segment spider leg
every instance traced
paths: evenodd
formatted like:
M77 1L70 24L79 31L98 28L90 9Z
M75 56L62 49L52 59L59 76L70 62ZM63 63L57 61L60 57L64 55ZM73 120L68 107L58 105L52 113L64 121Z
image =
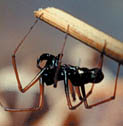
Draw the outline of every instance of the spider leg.
M94 88L94 82L91 86L91 88L88 92L86 96L86 98L90 95L91 95Z
M76 100L76 96L75 92L76 92L79 99L79 100L83 100L82 96L81 95L79 86L75 86L75 91L74 88L70 80L68 80L68 84L70 88L70 91L74 102ZM88 94L87 98L89 96Z
M23 90L21 84L19 77L19 74L18 74L16 62L15 56L17 52L23 43L30 33L36 24L37 24L38 20L39 19L36 19L28 31L20 42L17 46L13 52L12 59L12 63L16 77L18 85L19 90L23 93L26 91L38 81L38 75L32 80L34 81L31 81ZM40 15L40 16L41 17L43 14Z
M33 28L34 28L38 21L38 18L37 18L29 29L28 31L20 42L15 49L13 55L15 55L18 50L25 40L31 32ZM43 13L42 13L39 18L43 16Z
M78 104L73 106L70 99L69 93L68 80L66 71L64 70L65 79L64 80L65 91L67 102L69 109L73 110L80 106L83 102L83 100L81 100Z
M70 80L68 80L68 84L71 94L71 95L73 99L74 102L76 99L75 91Z
M64 69L64 74L65 76L64 81L64 85L66 97L67 99L68 107L71 108L72 106L69 95L68 82L67 74L65 70Z
M60 53L60 55L58 63L58 67L57 67L54 79L54 86L56 89L57 85L57 75L59 71L61 65L63 54L63 53L67 39L68 35L69 28L69 24L67 27L67 31L66 32L64 41L62 49Z
M18 108L14 109L6 107L4 107L0 102L0 106L4 108L5 111L15 112L30 111L34 111L38 110L42 107L43 101L43 97L44 93L43 95L44 90L44 86L45 85L41 84L40 80L38 79L40 79L40 78L42 74L46 68L43 68L32 80L25 88L22 88L18 73L15 60L15 57L12 57L12 61L15 73L18 85L19 90L23 93L25 92L30 88L39 80L39 82L40 82L40 94L39 107L33 108L35 107L31 108Z
M81 95L79 86L75 86L75 90L79 99L79 100L83 100L82 96Z
M106 42L105 40L104 46L101 53L98 65L97 66L101 69L102 69L104 56L105 51L106 47Z
M38 20L37 18L34 23L30 28L28 32L26 34L21 41L17 46L14 51L14 56L18 50L23 43L24 41L30 33L36 24L37 24Z
M14 70L16 77L18 85L19 90L23 93L25 92L36 83L39 79L39 78L43 72L46 68L43 68L34 78L25 88L22 88L21 82L19 76L17 69L16 63L15 56L12 56L12 62Z
M42 108L44 99L44 84L41 84L41 82L39 79L40 93L39 101L38 105L39 103L38 107L26 108L14 108L4 107L0 102L0 106L6 111L13 112L22 112L35 111L40 110Z
M87 99L86 98L85 87L83 86L81 86L82 92L84 98L84 102L85 108L91 108L98 105L108 102L115 99L116 95L117 86L117 82L120 69L120 65L119 63L116 76L114 89L113 94L111 97L105 99L94 104L88 105Z
M102 69L104 56L106 46L106 42L105 40L104 46L102 52L100 56L99 62L97 66L101 69ZM89 91L86 96L87 97L92 94L92 92L94 88L94 83L93 83L90 90Z
M36 83L39 79L39 78L45 69L44 69L36 75L32 81L24 88L22 88L21 83L19 77L19 75L17 69L16 63L15 56L20 47L28 36L36 24L37 24L38 20L39 19L36 19L32 26L31 26L29 30L25 35L21 41L17 46L14 51L12 57L12 62L13 66L17 81L19 90L23 93L25 92ZM35 108L29 108L15 109L10 109L12 108L4 107L0 102L0 106L4 108L6 111L15 112L30 111L35 111L39 109L42 105L43 95L44 86L40 84L40 94L41 100L39 100L39 107ZM43 14L40 15L40 16L41 17Z

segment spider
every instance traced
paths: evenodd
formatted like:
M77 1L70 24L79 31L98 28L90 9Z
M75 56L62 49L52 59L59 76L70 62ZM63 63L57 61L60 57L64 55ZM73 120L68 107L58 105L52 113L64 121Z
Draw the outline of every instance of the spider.
M53 85L55 86L53 87L57 87L57 81L61 81L62 80L64 81L64 85L65 93L67 101L68 107L72 110L77 108L78 107L84 102L85 109L86 108L91 108L100 104L102 104L109 101L114 99L116 94L117 82L120 66L119 64L118 69L116 77L114 91L113 96L110 97L104 100L91 105L88 104L87 100L88 96L92 93L94 86L94 84L98 83L102 81L104 77L104 75L102 71L103 59L104 54L105 52L106 44L105 42L104 47L100 56L100 59L97 67L92 69L77 67L79 66L74 66L66 64L61 65L61 60L63 56L63 50L66 42L67 36L67 34L66 33L65 40L61 53L56 56L46 53L42 54L37 60L37 66L40 70L40 71L25 88L22 88L21 82L19 76L19 75L16 64L16 54L19 48L24 41L25 39L31 31L34 26L37 22L37 20L36 20L33 25L30 29L29 31L18 45L14 52L12 56L12 62L15 74L17 81L18 87L21 92L24 93L34 85L38 81L39 81L40 95L39 99L39 103L38 107L26 108L10 108L3 106L0 102L0 104L4 109L5 111L14 112L32 111L36 111L41 109L43 105L44 97L44 84L48 85L46 86ZM76 93L79 99L79 103L73 106L71 101L70 94L71 93L72 100L74 101L76 100L75 93ZM92 83L91 89L86 93L85 89L85 85L89 83ZM41 68L40 63L45 60L46 60L46 63L44 67L42 67Z

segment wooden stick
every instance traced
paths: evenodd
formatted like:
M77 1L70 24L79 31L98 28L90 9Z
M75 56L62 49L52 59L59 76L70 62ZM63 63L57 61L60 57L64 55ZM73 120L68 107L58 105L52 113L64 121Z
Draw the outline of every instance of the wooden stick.
M80 42L82 42L95 49L99 51L100 52L102 52L104 46L106 41L106 47L104 51L106 55L116 61L121 64L123 64L123 43L122 43L118 40L95 28L80 20L65 12L61 10L51 7L52 8L40 9L38 11L34 11L34 16L45 22L62 31L63 32L68 32L68 34L76 39L80 40ZM69 31L66 30L69 24ZM39 16L42 14L43 14L43 16Z

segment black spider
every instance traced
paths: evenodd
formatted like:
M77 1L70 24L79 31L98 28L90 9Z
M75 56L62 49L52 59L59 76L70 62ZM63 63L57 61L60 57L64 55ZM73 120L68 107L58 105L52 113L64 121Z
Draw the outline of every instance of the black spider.
M70 109L74 109L75 108L81 104L83 100L86 100L85 88L84 85L88 83L97 83L101 81L104 77L103 73L101 69L102 68L95 68L91 69L85 68L81 68L77 66L68 65L64 64L65 65L60 65L60 68L58 73L57 74L57 81L59 81L63 80L64 82L65 92L67 99L68 105ZM58 65L60 54L57 56L52 55L47 53L44 54L43 53L37 61L37 67L41 70L40 81L42 84L46 83L46 85L53 85L54 83L54 79L55 75ZM72 86L70 87L72 94L73 100L75 100L75 93L73 89L73 86L75 86L77 91L78 96L81 101L80 103L74 106L72 106L69 95L69 86ZM42 69L40 65L40 63L44 60L46 60L47 61L44 67ZM79 87L81 87L83 97L82 97L80 92ZM70 82L73 84L68 84L68 82Z
M92 69L77 67L79 66L74 66L65 64L63 65L62 66L61 61L63 54L63 52L65 45L69 29L69 25L68 25L65 37L65 40L62 48L61 53L56 56L46 53L41 55L37 61L37 67L41 70L25 88L22 88L21 82L19 76L18 70L17 69L16 60L15 56L18 50L24 41L32 30L36 23L37 23L38 20L38 18L30 28L28 32L17 46L14 51L12 57L12 62L18 85L19 90L23 93L25 92L35 84L38 80L39 82L40 94L39 103L38 107L26 108L12 108L4 107L0 102L1 107L2 107L7 111L14 112L31 111L35 111L41 109L43 104L44 98L44 83L46 83L46 85L54 85L54 87L57 87L57 81L61 81L62 80L64 81L64 85L65 91L66 96L69 109L74 109L76 108L84 102L85 107L87 108L91 108L100 104L102 104L114 99L116 95L117 83L120 68L120 64L119 64L116 77L114 91L112 96L108 98L91 105L88 105L87 98L92 92L94 87L94 84L102 81L104 77L102 70L103 59L103 55L106 47L106 41L100 57L100 61L97 67ZM72 98L75 102L76 98L75 91L80 101L79 103L73 106L71 100L69 90L70 90ZM92 85L90 90L86 95L85 87L86 83L87 85L88 83L92 83ZM46 60L46 63L44 67L42 67L41 68L40 63L45 60Z

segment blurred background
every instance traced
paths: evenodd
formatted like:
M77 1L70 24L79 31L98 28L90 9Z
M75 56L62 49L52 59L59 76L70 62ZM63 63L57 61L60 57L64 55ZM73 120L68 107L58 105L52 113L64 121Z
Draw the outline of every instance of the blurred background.
M0 66L0 101L6 106L14 108L21 108L35 106L38 104L39 93L39 89L38 84L34 85L30 90L23 94L19 92L14 72L12 67L11 60L11 56L14 50L18 43L22 40L23 36L27 33L29 29L35 20L32 12L39 9L37 8L55 7L63 10L82 20L91 25L112 36L121 41L123 41L123 13L122 15L123 7L123 1L121 0L64 0L21 0L0 0ZM104 126L102 125L109 126L109 125L116 126L123 126L123 111L122 107L123 103L122 99L123 93L122 94L123 86L123 67L121 66L118 83L118 87L116 99L115 101L101 105L90 110L85 109L83 105L73 111L68 109L66 100L64 92L63 82L59 82L57 88L55 89L51 86L49 87L45 86L45 101L44 106L41 111L35 112L29 112L15 113L5 112L0 106L0 124L4 126L71 126ZM65 34L43 22L39 21L30 34L22 46L19 50L16 56L17 64L20 77L23 87L27 85L36 74L39 71L36 66L36 62L38 57L43 53L50 53L54 55L60 53L64 40ZM65 64L69 64L78 66L92 68L96 66L98 62L99 58L99 53L83 44L73 38L69 36L65 47L63 60L62 63ZM112 95L114 86L114 82L117 69L117 63L110 59L106 57L104 59L104 65L103 69L105 76L104 80L96 86L92 95L88 100L90 104ZM88 91L91 85L91 84L86 87Z

